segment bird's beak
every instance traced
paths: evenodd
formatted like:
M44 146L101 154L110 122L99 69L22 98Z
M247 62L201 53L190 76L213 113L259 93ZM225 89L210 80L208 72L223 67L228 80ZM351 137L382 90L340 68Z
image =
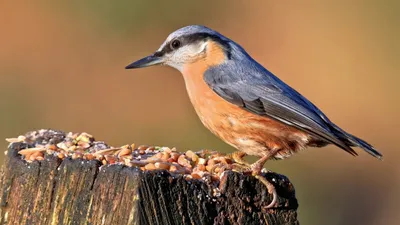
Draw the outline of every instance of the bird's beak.
M155 54L148 56L132 63L125 67L125 69L130 69L141 68L156 65L160 64L164 62L163 57L159 56L158 56Z

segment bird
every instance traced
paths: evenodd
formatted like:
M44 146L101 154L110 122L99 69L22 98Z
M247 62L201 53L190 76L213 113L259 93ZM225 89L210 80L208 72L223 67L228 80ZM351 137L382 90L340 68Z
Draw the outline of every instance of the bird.
M358 155L352 147L358 147L380 160L383 156L374 147L365 141L345 131L330 120L320 109L298 92L280 79L250 56L242 46L218 32L203 25L189 25L172 32L157 50L152 54L128 65L125 69L132 69L158 65L166 65L178 70L183 76L189 98L198 116L205 127L222 140L236 149L230 156L235 161L235 165L243 171L249 171L267 187L269 193L273 195L272 202L264 208L273 208L277 200L277 194L273 185L261 175L263 167L267 160L274 159L284 159L309 147L323 147L330 144L334 145L354 156ZM243 158L248 155L255 156L259 159L251 165Z

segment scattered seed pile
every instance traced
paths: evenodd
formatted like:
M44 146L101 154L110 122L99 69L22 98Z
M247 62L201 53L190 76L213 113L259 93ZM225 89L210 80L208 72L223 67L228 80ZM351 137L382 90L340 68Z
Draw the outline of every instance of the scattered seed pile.
M46 155L52 155L62 159L69 157L73 159L82 158L88 160L99 160L103 165L116 164L122 164L132 167L137 167L144 171L149 170L166 170L172 174L180 174L184 175L186 179L201 179L210 183L220 179L220 173L233 163L231 159L225 155L214 151L203 150L198 152L194 152L190 150L183 152L179 152L174 148L141 145L136 148L134 144L117 147L112 147L101 141L95 141L94 137L87 133L67 133L60 131L45 129L32 131L18 137L5 139L10 143L21 142L27 144L28 148L23 149L18 152L26 161L31 162L37 160L44 160Z

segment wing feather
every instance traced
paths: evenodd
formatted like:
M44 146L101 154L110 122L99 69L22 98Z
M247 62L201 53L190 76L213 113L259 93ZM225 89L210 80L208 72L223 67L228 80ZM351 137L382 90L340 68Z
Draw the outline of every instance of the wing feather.
M321 140L334 144L352 154L356 156L356 152L337 137L331 130L329 126L329 121L325 115L316 107L297 92L272 75L273 80L265 78L259 74L255 74L258 76L245 75L241 74L237 76L231 75L224 71L221 73L221 69L218 71L212 70L208 70L205 75L205 80L212 90L220 96L231 103L239 106L255 114L269 117L308 133L313 136ZM216 79L220 75L229 76L234 79L225 78L223 79Z

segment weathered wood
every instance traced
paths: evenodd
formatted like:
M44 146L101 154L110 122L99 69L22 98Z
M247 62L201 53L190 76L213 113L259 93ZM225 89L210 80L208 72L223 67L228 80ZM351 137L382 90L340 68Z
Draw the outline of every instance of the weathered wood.
M220 182L220 194L215 194L212 187L200 180L187 180L182 175L172 176L167 172L159 170L144 172L136 168L123 165L102 165L99 161L67 158L62 160L54 156L45 155L45 160L28 163L18 154L18 150L26 148L24 143L13 143L8 150L6 162L2 169L0 200L1 204L0 223L5 224L157 224L286 224L298 224L296 210L298 206L293 186L286 177L271 172L266 174L266 178L276 186L279 197L276 208L266 210L261 207L271 202L271 196L267 193L266 188L253 177L229 171Z

